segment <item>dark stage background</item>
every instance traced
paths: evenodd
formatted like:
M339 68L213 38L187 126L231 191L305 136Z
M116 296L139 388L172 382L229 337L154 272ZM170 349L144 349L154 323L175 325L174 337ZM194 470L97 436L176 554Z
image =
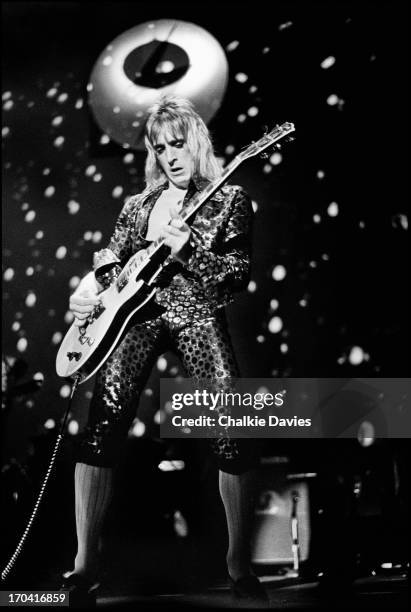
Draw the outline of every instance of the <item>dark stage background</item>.
M266 127L289 120L296 124L295 141L283 147L281 155L242 164L232 181L243 185L255 203L254 254L250 287L228 308L230 326L243 377L408 377L408 231L405 141L408 127L406 11L394 2L359 3L207 3L101 2L3 2L3 354L9 369L9 395L4 411L4 465L15 459L29 470L29 482L36 483L42 472L32 458L41 456L43 463L66 405L69 386L55 375L55 354L70 321L68 298L78 281L90 269L93 251L105 246L125 198L142 188L144 154L123 149L115 143L101 144L102 137L87 108L87 84L94 63L106 44L133 26L151 19L173 18L196 23L213 34L225 49L229 64L229 86L221 107L209 125L219 156L228 163L242 148L262 135ZM171 354L159 359L157 370L152 374L138 414L134 436L129 438L129 466L148 464L152 477L159 460L184 453L159 440L156 420L159 376L183 374L179 364ZM77 392L71 416L67 452L69 457L71 440L84 423L92 384L86 383ZM171 512L164 497L150 486L146 508L157 508L160 517ZM307 470L303 446L294 444L270 452L292 456ZM141 496L148 482L162 488L163 473L150 480L150 476L136 476L136 489ZM61 482L70 482L68 465L61 465ZM149 519L136 501L134 512ZM19 484L30 499L31 485Z

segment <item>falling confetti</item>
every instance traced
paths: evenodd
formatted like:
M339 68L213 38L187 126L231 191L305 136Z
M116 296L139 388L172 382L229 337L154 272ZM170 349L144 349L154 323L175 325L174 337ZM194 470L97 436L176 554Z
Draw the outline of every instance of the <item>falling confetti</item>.
M314 223L320 223L321 219L321 216L318 214L314 214L313 217Z
M52 418L48 419L44 422L44 428L49 430L54 429L56 424L54 419L50 419Z
M327 104L331 105L329 106L334 106L338 104L339 102L339 98L336 94L332 94L328 96L327 100Z
M230 52L235 50L239 45L240 44L238 40L233 40L235 41L231 41L226 47L226 50Z
M244 83L248 80L248 76L244 73L240 72L235 75L235 80L240 83Z
M403 214L397 214L392 217L391 222L392 222L392 226L397 229L401 228L405 230L409 229L408 228L408 219L407 215Z
M13 268L7 268L4 273L3 276L4 280L7 281L11 281L14 277L15 273Z
M56 250L55 257L58 259L62 259L66 256L67 252L67 248L65 246L61 246Z
M349 362L353 365L357 365L361 364L364 360L365 356L364 352L362 348L358 346L353 346L350 351L348 358Z
M272 165L279 165L282 161L282 157L281 153L277 152L276 152L271 155L269 160Z
M284 354L288 352L288 345L286 343L282 343L280 346L280 352Z
M23 352L27 349L28 343L27 339L23 337L19 339L16 345L16 347L19 352Z
M80 209L80 205L77 201L73 200L70 200L67 205L69 213L73 215L77 213Z
M79 430L79 423L75 420L71 420L68 425L68 430L69 434L73 435L77 435L77 434Z
M112 193L112 197L117 198L121 197L121 196L123 193L123 187L119 186L117 186L113 189Z
M247 110L247 114L251 117L256 117L259 111L257 107L256 106L252 106Z
M244 122L246 119L246 115L243 113L241 114L237 117L237 121L240 123Z
M52 122L52 126L56 127L62 124L63 120L63 117L61 116L57 116L53 118Z
M325 176L325 172L322 170L318 170L316 175L318 179L322 180Z
M270 307L271 311L274 311L278 309L279 305L279 304L278 300L274 299L273 298L270 302Z
M280 281L284 279L286 275L286 270L284 266L282 265L278 265L276 266L275 266L272 272L272 278L277 281Z
M255 281L251 280L248 285L247 289L249 293L254 293L256 291L257 287L257 283Z
M157 369L161 372L162 372L166 371L167 367L167 361L165 357L161 356L157 361Z
M55 190L56 191L54 186L48 186L44 192L44 195L47 197L51 197L55 194Z
M64 145L65 138L63 136L59 136L55 138L54 142L54 146L58 147L62 147L63 143Z
M60 395L62 398L66 398L70 396L71 389L69 385L65 384L67 385L63 385L60 389Z
M274 317L273 316L269 322L268 327L268 328L270 332L274 334L280 332L283 326L283 323L281 318L277 316Z
M339 212L339 208L337 203L335 202L331 202L328 207L327 210L328 215L331 217L335 217L337 216Z
M95 173L97 169L95 165L90 165L86 168L85 173L85 175L90 177L91 176Z
M27 307L31 307L35 306L37 300L36 296L34 292L28 292L30 293L26 296L25 303Z
M326 69L327 69L335 64L335 60L336 61L334 56L330 56L326 58L321 62L321 68Z

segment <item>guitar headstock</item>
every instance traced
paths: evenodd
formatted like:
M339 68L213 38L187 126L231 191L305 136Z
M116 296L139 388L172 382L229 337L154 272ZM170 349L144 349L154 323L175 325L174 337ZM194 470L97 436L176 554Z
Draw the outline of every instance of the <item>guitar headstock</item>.
M269 132L257 141L248 146L245 150L241 151L237 157L242 161L262 153L266 149L282 139L288 137L288 141L294 139L288 135L295 131L294 123L286 122L278 126L276 126Z

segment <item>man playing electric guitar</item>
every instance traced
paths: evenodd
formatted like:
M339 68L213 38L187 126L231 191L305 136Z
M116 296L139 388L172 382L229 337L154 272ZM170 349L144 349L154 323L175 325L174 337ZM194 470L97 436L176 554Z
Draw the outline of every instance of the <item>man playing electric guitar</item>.
M119 345L98 371L86 429L81 438L75 473L76 517L78 548L73 571L65 580L64 588L69 588L74 597L92 600L90 589L97 577L99 536L112 494L114 472L135 413L135 405L160 354L171 348L182 361L187 377L225 380L239 375L224 315L224 307L232 298L232 293L247 286L249 276L252 209L250 198L239 186L227 185L218 190L196 214L189 227L178 214L195 194L221 175L221 168L215 157L207 128L188 100L167 96L151 109L146 127L147 156L145 169L146 189L126 202L118 218L108 247L94 254L94 270L85 276L70 299L70 308L80 329L99 303L99 293L113 282L131 256L161 236L171 251L166 264L156 280L155 302L162 308L162 314L130 328ZM229 538L227 561L230 583L235 596L253 600L265 600L265 591L250 569L250 532L253 516L252 486L258 461L257 447L252 440L223 438L209 441L218 462L220 491L226 514Z

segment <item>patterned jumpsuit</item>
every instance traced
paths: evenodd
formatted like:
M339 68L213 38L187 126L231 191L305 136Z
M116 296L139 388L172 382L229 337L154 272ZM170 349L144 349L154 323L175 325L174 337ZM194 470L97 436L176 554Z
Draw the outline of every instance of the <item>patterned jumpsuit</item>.
M127 433L135 416L137 402L159 355L172 349L181 360L187 376L196 379L228 379L239 375L224 314L224 305L232 301L232 292L247 285L249 277L251 232L253 210L249 196L238 186L226 185L214 194L197 212L191 225L190 254L185 264L176 261L170 255L163 270L157 278L157 290L155 301L164 308L163 313L152 320L134 325L97 373L93 397L91 401L87 426L79 440L78 461L91 465L111 467L118 463ZM148 193L132 196L125 204L118 218L108 248L94 253L94 269L97 280L106 288L116 277L132 254L149 245L145 238L151 211L162 191L167 187L166 183ZM220 470L238 475L258 464L258 448L254 440L224 438L211 439L210 444ZM190 183L183 205L183 209L194 195L208 184L205 180L194 178Z

